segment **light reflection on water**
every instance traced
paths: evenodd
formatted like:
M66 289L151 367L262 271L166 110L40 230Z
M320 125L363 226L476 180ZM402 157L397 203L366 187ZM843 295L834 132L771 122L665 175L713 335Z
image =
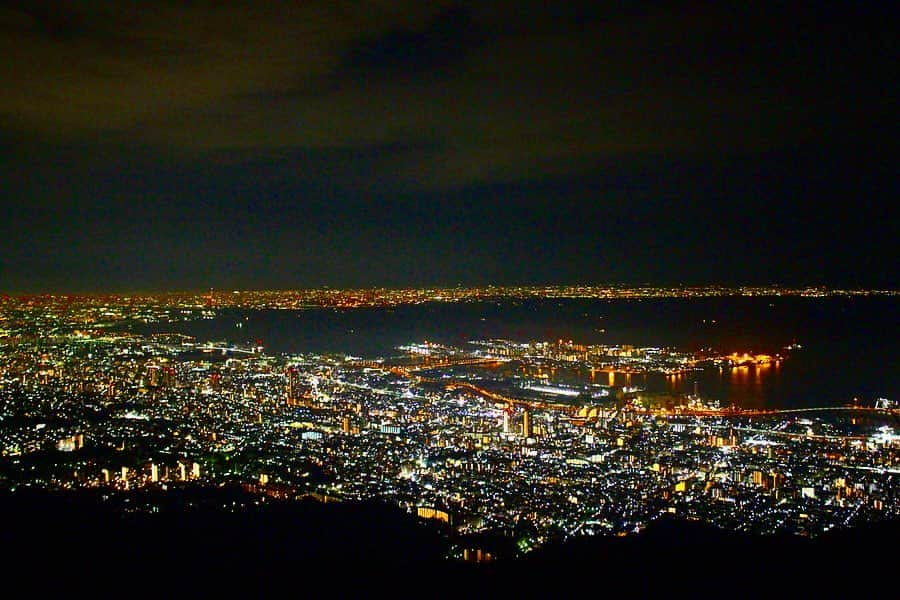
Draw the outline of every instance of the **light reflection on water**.
M666 393L677 395L698 392L701 397L725 402L748 408L768 406L767 400L781 384L781 361L771 363L728 368L712 367L698 371L674 374L610 372L585 369L549 368L521 368L518 363L515 369L501 369L498 374L509 376L516 374L523 377L545 379L549 382L565 384L598 384L612 386L635 386L651 392Z
M397 345L426 340L466 347L467 340L501 338L519 341L571 339L584 344L625 344L675 347L686 352L709 346L724 354L735 352L777 353L788 344L799 342L804 348L790 354L782 363L721 370L715 368L671 378L660 375L643 375L594 373L595 383L645 387L650 391L691 393L696 379L702 397L749 407L793 407L844 404L856 397L871 403L877 396L900 400L900 371L895 367L900 351L896 322L900 300L896 297L840 298L737 298L677 299L642 301L573 299L565 301L498 302L463 304L430 304L379 309L283 311L269 310L223 310L215 319L169 324L134 325L136 332L180 332L206 340L264 340L267 353L334 352L368 357L397 355ZM557 369L556 377L566 377L565 369ZM578 376L590 382L590 372Z

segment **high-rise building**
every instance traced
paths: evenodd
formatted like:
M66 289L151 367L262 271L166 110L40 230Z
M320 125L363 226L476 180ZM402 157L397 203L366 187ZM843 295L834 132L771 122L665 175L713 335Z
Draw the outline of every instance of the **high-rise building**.
M151 482L155 482L154 483L159 481L159 476L157 464L151 463Z
M291 366L287 368L286 373L287 378L286 389L287 400L288 404L294 404L299 403L301 397L300 386L300 380L299 371L296 366Z
M162 378L162 386L167 388L171 388L175 386L175 371L174 367L168 366L163 369Z
M361 401L357 405L357 415L359 419L359 425L360 429L365 429L368 424L368 409L366 405Z
M762 471L757 469L752 472L752 480L755 485L763 487L766 485L766 475Z
M531 419L529 411L526 408L523 413L522 435L526 438L532 437L532 428Z
M161 370L160 366L156 365L149 365L147 368L148 385L151 387L159 387L161 383Z

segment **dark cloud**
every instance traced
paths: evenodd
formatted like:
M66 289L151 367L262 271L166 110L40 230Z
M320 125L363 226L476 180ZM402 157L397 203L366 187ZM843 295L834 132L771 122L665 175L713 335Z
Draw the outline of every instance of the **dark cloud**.
M463 7L453 7L439 14L422 30L392 29L372 39L366 39L353 43L346 51L339 67L338 77L368 80L375 78L387 79L428 76L445 73L451 68L461 63L480 37L478 30L469 10Z
M668 276L763 277L781 257L790 257L782 275L854 278L853 264L878 280L877 247L894 233L883 209L865 199L886 197L896 141L896 42L886 12L873 5L693 2L408 2L396 0L256 3L249 0L126 2L0 2L0 170L9 216L0 229L4 263L0 284L33 288L54 280L74 288L84 272L111 282L161 281L183 288L196 280L248 285L263 273L299 284L477 279L594 280ZM854 204L826 210L816 204L825 198Z
M773 148L812 140L827 141L882 131L889 118L890 72L883 71L894 44L874 16L850 14L827 4L810 11L727 6L721 3L569 3L549 6L537 2L452 4L319 2L261 5L246 2L196 3L160 2L150 11L138 3L35 3L0 9L0 23L6 23L0 118L6 127L50 139L112 139L192 152L296 147L314 149L403 143L440 145L444 154L395 164L394 172L416 184L441 186L519 177L537 170L553 174L571 164L580 170L598 157L661 151L715 153Z

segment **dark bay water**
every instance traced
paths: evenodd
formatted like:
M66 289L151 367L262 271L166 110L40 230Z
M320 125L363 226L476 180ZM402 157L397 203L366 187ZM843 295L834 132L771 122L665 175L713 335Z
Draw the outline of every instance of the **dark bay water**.
M701 395L744 406L811 406L843 404L856 397L868 403L877 397L900 399L898 320L898 297L838 297L824 298L732 297L728 298L636 300L588 300L576 299L416 305L391 308L313 309L298 311L260 310L222 310L217 318L174 324L142 325L134 329L143 333L171 331L188 334L200 339L239 342L262 340L268 353L343 353L367 357L394 355L396 345L426 340L461 345L473 339L504 338L520 341L570 339L577 343L632 344L638 346L673 346L687 351L709 346L725 353L740 352L773 353L792 343L803 345L777 366L705 371L699 378ZM668 389L692 391L695 376L676 378L634 376L632 383L661 391Z

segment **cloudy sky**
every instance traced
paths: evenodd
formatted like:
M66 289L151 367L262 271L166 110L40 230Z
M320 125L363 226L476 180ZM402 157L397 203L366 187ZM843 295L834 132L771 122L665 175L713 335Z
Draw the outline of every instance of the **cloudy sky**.
M888 13L854 3L602 2L254 2L229 1L75 2L0 1L0 190L5 217L0 228L0 292L509 283L685 282L810 283L893 286L897 269L895 202L897 51Z

